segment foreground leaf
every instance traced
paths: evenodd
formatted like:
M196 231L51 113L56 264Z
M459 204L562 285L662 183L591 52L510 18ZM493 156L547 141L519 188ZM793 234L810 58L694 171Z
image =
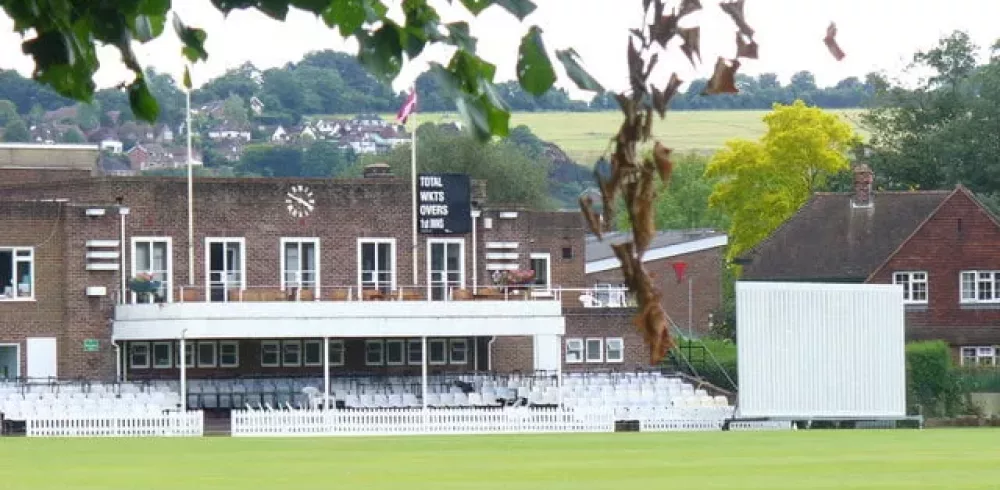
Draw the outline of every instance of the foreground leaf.
M713 76L708 82L701 95L710 95L726 93L737 93L739 92L735 84L735 74L740 65L739 60L732 60L729 65L724 58L719 57L714 70Z
M845 56L845 54L841 49L836 40L837 29L835 23L831 23L827 29L827 33L824 42L833 57L838 61L842 60Z
M538 26L532 26L522 39L520 44L518 61L516 66L518 79L522 87L528 92L536 96L541 96L550 89L556 80L556 76L545 48L541 37L542 31Z
M564 50L556 51L556 57L562 64L567 74L577 87L583 90L598 92L600 93L605 91L604 87L583 68L580 63L580 58L578 54L573 48Z
M751 38L753 37L755 31L749 26L745 18L744 9L744 4L745 0L732 0L734 1L720 3L720 7L733 21L744 35Z

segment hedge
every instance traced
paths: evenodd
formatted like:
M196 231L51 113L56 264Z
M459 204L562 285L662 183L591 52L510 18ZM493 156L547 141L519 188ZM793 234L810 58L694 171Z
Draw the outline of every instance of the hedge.
M928 417L953 416L962 412L964 408L960 379L952 361L949 346L943 341L910 342L906 347L907 404L910 415L920 414Z

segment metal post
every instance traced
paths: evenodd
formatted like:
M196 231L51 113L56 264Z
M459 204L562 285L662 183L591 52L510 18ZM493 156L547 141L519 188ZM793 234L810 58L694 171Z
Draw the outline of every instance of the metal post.
M428 384L427 343L427 338L425 335L422 339L422 359L421 363L422 373L422 408L426 413L427 407Z
M179 349L180 365L180 407L181 412L187 412L187 392L186 369L186 335L187 329L182 329Z
M188 211L188 286L195 286L194 277L195 273L194 256L193 215L193 173L192 150L192 131L190 100L190 89L186 94L186 102L187 106L186 117L187 145L187 189Z
M472 213L472 289L473 294L477 294L478 286L478 276L477 229L477 219L480 213L479 211L475 210Z
M120 281L120 304L126 304L127 302L126 272L125 265L126 236L125 227L125 217L128 212L128 208L119 207L120 223L119 269Z
M414 287L418 285L418 237L417 214L417 165L416 161L417 155L416 145L417 141L417 126L416 114L415 112L410 115L413 119L413 128L411 134L411 182L412 204L412 255L413 283Z
M693 337L693 277L689 275L688 300L688 315L689 337Z
M329 406L330 393L329 389L330 385L329 356L329 338L324 336L324 359L323 363L324 377L324 398L323 407L324 411L329 410Z

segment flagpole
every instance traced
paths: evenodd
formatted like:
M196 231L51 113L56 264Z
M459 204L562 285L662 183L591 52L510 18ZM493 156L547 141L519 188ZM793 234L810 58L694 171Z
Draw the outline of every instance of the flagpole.
M194 256L193 227L193 173L192 150L192 136L191 113L190 103L191 89L186 90L186 110L187 150L187 184L188 218L188 263L189 267L188 280L188 285L193 287L195 283L194 278L194 269L195 271Z
M418 125L416 117L416 110L415 107L411 115L413 119L413 125L411 133L411 180L412 202L412 234L413 286L418 286L418 238L417 215L417 166L416 162L417 154L416 148L417 138L417 129ZM413 89L415 94L415 86Z

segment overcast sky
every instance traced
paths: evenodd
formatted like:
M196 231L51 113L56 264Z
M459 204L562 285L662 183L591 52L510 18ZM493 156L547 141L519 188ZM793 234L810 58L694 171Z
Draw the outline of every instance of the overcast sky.
M798 70L811 70L822 87L844 78L882 70L897 75L917 50L932 46L943 35L957 29L966 30L980 46L990 46L1000 35L995 19L1000 18L1000 2L992 0L746 0L746 14L751 25L756 29L761 59L744 63L741 73L776 72L784 82ZM536 0L538 9L521 24L498 7L492 7L471 23L474 36L478 36L481 55L498 65L498 81L514 79L517 41L532 23L543 27L549 51L574 46L597 79L612 89L625 86L625 46L627 29L641 22L641 0ZM295 10L283 24L254 11L238 11L225 18L206 0L173 0L174 10L187 24L207 29L209 60L193 67L195 85L249 60L262 70L296 60L311 50L329 49L356 52L356 44L345 41L312 15ZM694 70L683 57L668 58L670 67L686 79L709 76L717 55L733 56L735 29L718 7L719 0L701 0L705 8L700 14L704 63ZM138 49L141 62L179 77L183 69L179 42L169 26L162 37ZM13 22L0 13L0 67L16 69L27 76L32 70L32 61L21 53L21 36L13 32ZM105 47L101 53L102 67L95 80L101 88L132 79L110 48ZM446 61L451 52L437 48L410 62L393 86L403 90L425 68L428 60ZM821 41L831 20L839 26L838 40L848 56L840 63L832 59ZM447 21L473 19L444 0L431 0ZM387 0L397 17L399 0ZM560 85L569 87L560 71Z

